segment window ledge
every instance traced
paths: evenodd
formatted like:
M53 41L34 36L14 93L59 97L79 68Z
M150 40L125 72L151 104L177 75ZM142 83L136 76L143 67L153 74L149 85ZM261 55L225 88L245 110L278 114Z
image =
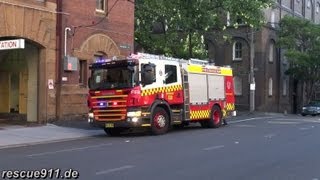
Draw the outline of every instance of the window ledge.
M242 61L242 58L233 58L233 61Z
M94 16L106 17L107 14L104 10L96 9L94 14L96 15Z

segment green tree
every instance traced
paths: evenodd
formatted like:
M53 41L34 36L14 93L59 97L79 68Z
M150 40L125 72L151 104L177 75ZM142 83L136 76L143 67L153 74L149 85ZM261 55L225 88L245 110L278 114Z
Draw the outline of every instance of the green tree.
M297 80L305 84L306 99L308 103L314 95L315 91L315 85L320 83L320 26L313 23L309 21L304 19L287 16L280 21L279 40L279 46L287 50L285 54L289 62L290 66L288 70L287 69L287 74L290 75Z
M271 6L273 1L274 0L135 0L136 9L135 14L136 27L135 28L135 41L150 53L164 54L178 57L187 58L195 57L196 58L206 58L207 54L204 41L204 36L214 30L218 30L223 31L226 27L225 18L228 11L232 20L238 18L253 27L257 27L263 23L263 15L262 10ZM236 22L234 25L237 26Z

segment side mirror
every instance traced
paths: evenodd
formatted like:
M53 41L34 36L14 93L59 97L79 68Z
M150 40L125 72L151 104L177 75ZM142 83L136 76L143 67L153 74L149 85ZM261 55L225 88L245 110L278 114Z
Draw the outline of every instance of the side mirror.
M90 90L93 86L93 80L91 76L88 80L88 86Z

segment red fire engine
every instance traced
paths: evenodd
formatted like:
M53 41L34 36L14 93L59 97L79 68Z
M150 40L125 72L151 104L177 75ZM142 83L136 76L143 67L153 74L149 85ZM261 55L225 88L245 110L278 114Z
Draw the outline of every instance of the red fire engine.
M138 53L126 59L118 60L99 59L94 63L89 66L92 72L89 82L89 86L88 105L90 109L87 120L91 123L97 124L104 129L107 134L112 135L117 135L126 130L131 128L146 127L150 129L153 134L164 134L174 125L185 125L191 123L200 123L202 127L213 128L221 127L223 119L231 115L235 115L234 94L234 87L231 67L222 67L211 65L205 61L194 59L186 60L142 53Z

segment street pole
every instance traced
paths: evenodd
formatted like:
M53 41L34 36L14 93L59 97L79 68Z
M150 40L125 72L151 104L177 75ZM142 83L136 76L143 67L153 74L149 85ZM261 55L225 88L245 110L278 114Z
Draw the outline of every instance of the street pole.
M251 28L251 32L250 49L250 112L253 112L255 109L255 85L254 68L254 57L255 53L254 44L254 33L253 28Z

